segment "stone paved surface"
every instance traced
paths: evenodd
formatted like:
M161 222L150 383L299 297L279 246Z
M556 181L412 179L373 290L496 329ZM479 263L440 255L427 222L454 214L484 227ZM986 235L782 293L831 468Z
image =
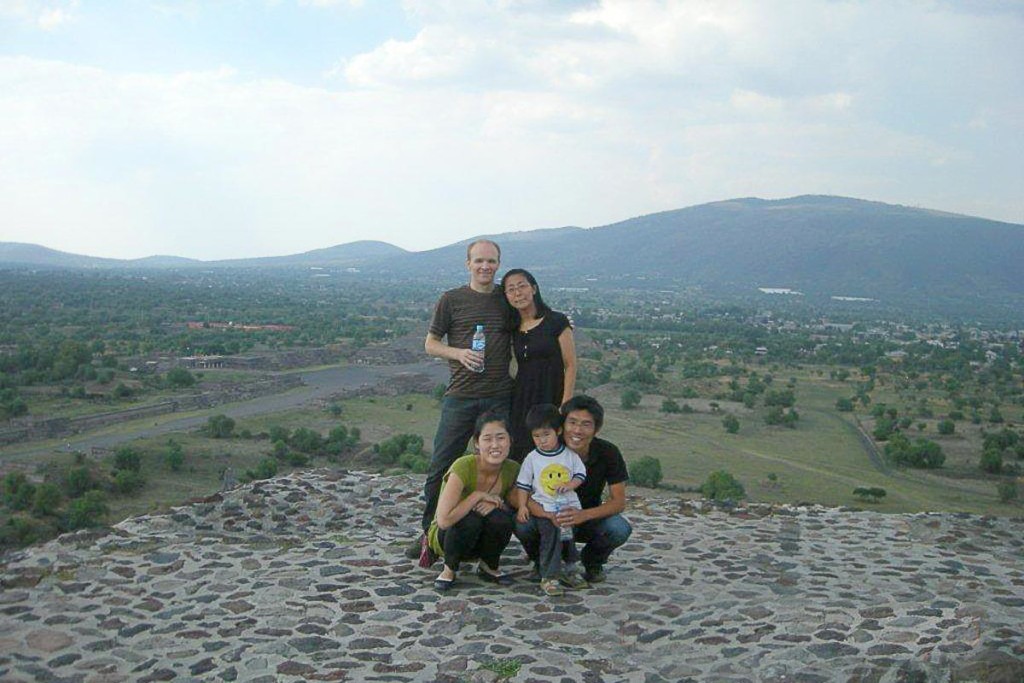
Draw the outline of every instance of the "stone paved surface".
M108 533L78 533L8 557L0 570L0 681L498 681L573 681L1014 681L1024 680L1024 521L960 515L885 515L820 508L751 507L727 511L705 509L670 498L630 498L634 538L613 559L606 584L549 599L525 579L526 565L514 540L505 563L521 577L510 589L486 585L465 569L454 592L441 598L430 588L435 572L416 568L402 553L415 525L419 484L417 479L317 470L251 485L160 515L127 520Z

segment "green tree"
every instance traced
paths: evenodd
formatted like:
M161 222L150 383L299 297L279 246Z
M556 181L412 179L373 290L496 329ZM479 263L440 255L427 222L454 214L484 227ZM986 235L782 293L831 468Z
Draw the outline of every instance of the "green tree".
M838 411L843 412L849 412L853 411L854 407L853 402L850 398L839 398L836 402L836 407Z
M64 487L68 497L73 499L81 496L87 492L96 488L98 484L89 468L83 465L69 468L65 471L63 479Z
M39 485L36 490L33 502L32 510L33 514L43 517L57 515L63 497L58 486L50 482L46 482Z
M858 487L853 490L853 494L863 501L877 503L888 494L885 489L878 487Z
M164 461L169 470L173 472L178 472L183 468L185 458L182 446L177 442L172 439L168 441L166 452L164 452Z
M131 494L141 489L145 486L146 481L139 471L125 469L123 470L117 470L113 477L112 484L113 491L123 494Z
M667 398L663 400L660 410L664 413L669 414L680 413L681 411L679 404L671 398Z
M141 470L141 453L130 446L122 446L116 450L114 460L113 466L115 470L130 471L137 473Z
M11 510L19 511L28 509L32 504L36 491L36 486L29 481L24 473L15 471L9 473L4 477L2 487L3 504Z
M636 408L640 404L641 398L641 394L636 389L628 388L621 393L621 407L626 410L631 410Z
M700 488L702 495L706 498L717 501L732 500L739 500L745 497L745 490L741 483L730 473L724 470L718 470L710 474Z
M206 430L207 435L216 439L226 439L232 437L235 426L235 421L231 418L223 414L219 414L210 417L207 421Z
M740 423L737 417L730 413L723 418L722 424L726 431L731 434L736 434L740 428Z
M259 462L255 468L246 470L245 477L249 480L262 480L271 478L277 475L278 471L278 465L276 460L272 458L264 458Z
M937 427L938 433L941 435L950 435L954 434L955 430L955 424L953 420L949 419L943 419L938 422Z
M115 388L112 393L114 398L121 399L128 398L132 396L134 392L133 390L122 382L118 384Z
M192 387L196 381L195 377L186 368L180 367L174 367L166 373L165 380L168 386L178 388Z
M630 480L633 483L650 488L656 488L663 478L660 459L650 456L643 456L629 467Z
M1004 466L1002 452L994 449L989 449L982 452L979 464L980 469L991 474L999 474L1002 470Z
M106 497L101 491L91 490L86 492L80 497L69 502L63 527L68 530L74 530L102 525L104 516L110 512L106 502Z
M324 446L324 441L319 433L311 429L300 427L293 432L289 441L289 445L297 451L308 454L318 454Z

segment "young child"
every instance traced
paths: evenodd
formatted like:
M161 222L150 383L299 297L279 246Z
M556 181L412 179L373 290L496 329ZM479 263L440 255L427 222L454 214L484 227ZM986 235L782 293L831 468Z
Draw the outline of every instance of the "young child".
M562 418L556 406L549 404L540 404L532 407L526 415L525 423L531 434L535 447L524 459L515 486L520 489L517 519L524 523L530 519L530 513L527 504L530 497L547 512L552 513L568 508L580 508L579 499L575 491L586 479L586 469L579 455L560 441ZM541 589L546 595L555 596L562 594L561 584L574 589L588 586L576 567L580 556L574 541L571 528L567 530L567 538L563 538L563 530L550 519L538 517L536 521L540 536L538 571L541 577Z

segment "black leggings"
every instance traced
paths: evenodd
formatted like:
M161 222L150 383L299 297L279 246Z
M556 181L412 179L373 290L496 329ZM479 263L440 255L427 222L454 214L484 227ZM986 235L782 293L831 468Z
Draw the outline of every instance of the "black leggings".
M514 526L513 518L509 510L495 509L485 517L473 510L451 527L444 530L439 530L438 538L443 550L444 564L457 572L462 561L478 558L486 563L491 569L497 569L501 554L510 541Z

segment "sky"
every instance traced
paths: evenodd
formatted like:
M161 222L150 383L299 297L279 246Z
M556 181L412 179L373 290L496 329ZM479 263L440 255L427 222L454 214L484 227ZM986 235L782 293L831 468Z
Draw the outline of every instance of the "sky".
M654 212L740 197L781 198L805 194L840 195L1024 223L1024 6L1019 0L403 0L0 0L0 241L32 243L74 253L120 258L167 254L206 260L290 254L361 240L381 240L417 252L483 234L566 226L595 227Z

